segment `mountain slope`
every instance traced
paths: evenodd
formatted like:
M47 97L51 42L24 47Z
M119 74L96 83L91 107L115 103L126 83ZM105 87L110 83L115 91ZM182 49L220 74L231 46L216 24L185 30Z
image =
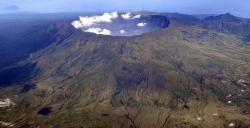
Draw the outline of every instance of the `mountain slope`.
M15 98L17 105L11 112L7 113L3 110L0 111L6 115L0 117L6 121L13 122L16 126L25 127L49 126L58 127L138 127L227 127L230 123L234 123L236 127L245 127L249 126L249 99L250 71L249 62L250 58L249 45L246 45L245 40L246 36L241 34L228 33L228 28L224 26L220 27L224 31L219 31L208 21L191 20L175 18L169 18L170 27L137 36L129 37L115 37L85 33L80 30L76 30L70 23L62 23L54 25L61 28L47 41L51 41L49 46L35 53L31 54L29 58L18 65L17 67L30 64L35 65L29 75L29 79L25 79L22 83L15 83L16 86L1 89L9 94L3 94L4 95L14 95L28 86L35 84L36 88L32 88ZM13 88L17 90L12 92L5 91ZM232 101L229 105L228 101Z
M97 12L86 12L84 13L59 13L55 14L51 13L50 14L30 13L18 13L0 14L0 30L1 28L0 35L0 69L7 67L10 65L15 65L19 62L29 57L29 54L35 52L40 49L44 48L49 45L45 43L44 43L49 36L54 34L55 30L53 31L49 31L38 33L42 29L52 24L59 23L57 22L70 21L75 20L79 15L83 16L87 16L96 14L100 14Z
M205 20L211 22L214 26L215 27L219 29L223 28L224 29L228 30L229 32L237 35L241 35L245 36L250 34L249 27L250 29L250 25L249 22L245 19L237 17L234 16L228 13L227 14L223 14L218 16L211 16L204 19Z

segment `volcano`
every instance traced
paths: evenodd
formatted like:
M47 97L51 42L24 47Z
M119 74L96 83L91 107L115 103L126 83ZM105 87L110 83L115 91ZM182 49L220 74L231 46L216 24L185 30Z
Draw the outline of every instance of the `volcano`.
M245 19L226 14L209 17L204 19L182 18L184 14L177 17L157 13L151 14L130 14L130 18L139 17L134 19L124 19L120 14L110 22L96 22L86 28L82 26L78 27L73 25L77 18L54 23L42 29L27 33L26 37L37 40L32 43L43 44L41 48L31 52L29 56L11 65L5 65L0 71L0 99L10 98L16 105L11 108L0 108L0 121L9 122L18 127L82 127L135 128L204 127L248 127L250 123L250 98L250 71L249 28L250 23ZM112 35L98 34L88 31L89 28L98 28L110 30ZM121 35L121 29L125 32Z

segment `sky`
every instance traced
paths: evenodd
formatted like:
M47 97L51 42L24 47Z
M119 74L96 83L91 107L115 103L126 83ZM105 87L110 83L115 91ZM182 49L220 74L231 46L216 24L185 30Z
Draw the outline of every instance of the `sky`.
M47 13L68 12L72 12L95 11L115 11L138 10L142 9L149 10L158 10L158 12L175 12L187 14L221 14L230 13L237 16L243 17L250 18L250 0L0 0L0 13L19 12L34 12Z

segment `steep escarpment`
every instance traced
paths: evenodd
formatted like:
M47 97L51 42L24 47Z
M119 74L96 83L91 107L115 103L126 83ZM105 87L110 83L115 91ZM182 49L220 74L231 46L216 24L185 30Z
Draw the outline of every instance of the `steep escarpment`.
M167 28L170 24L170 23L169 19L165 16L157 15L148 15L150 16L146 16L142 21L149 24L153 31L154 30L158 30L163 28ZM153 29L154 28L156 29Z

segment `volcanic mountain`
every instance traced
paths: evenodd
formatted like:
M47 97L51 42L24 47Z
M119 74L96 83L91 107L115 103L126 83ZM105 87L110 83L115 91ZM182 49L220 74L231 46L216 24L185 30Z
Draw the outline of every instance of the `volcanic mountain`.
M149 25L156 20L158 24L169 23L160 29L139 35L127 37L103 35L85 32L72 26L70 22L62 22L53 24L46 28L27 35L27 37L47 37L41 38L46 46L30 54L28 58L21 61L17 65L6 66L0 70L1 99L10 98L16 105L12 107L10 112L8 107L0 109L0 121L13 123L15 127L88 127L125 127L141 128L184 127L248 127L250 123L250 98L250 67L249 24L247 20L227 14L209 17L203 20L184 18L157 14L145 16L155 20L147 20Z

